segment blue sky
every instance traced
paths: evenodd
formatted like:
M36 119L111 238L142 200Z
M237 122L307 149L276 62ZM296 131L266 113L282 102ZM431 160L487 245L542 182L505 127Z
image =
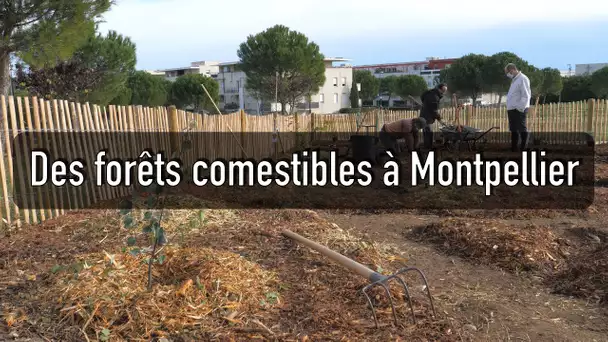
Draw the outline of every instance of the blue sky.
M385 0L376 8L369 1L352 0L347 3L316 0L297 2L282 0L225 0L221 2L211 2L200 0L118 0L118 4L104 17L106 22L101 26L102 31L115 30L130 37L137 44L138 69L158 69L185 66L194 61L234 61L239 44L250 34L254 34L276 24L282 24L305 34L319 45L326 56L338 56L352 59L354 65L424 60L425 56L458 57L468 53L491 54L502 51L511 51L539 67L553 67L566 71L569 64L591 63L608 62L608 1L580 0L573 6L565 6L549 0L513 0L500 4L485 0L461 0L457 2L447 0L421 1Z

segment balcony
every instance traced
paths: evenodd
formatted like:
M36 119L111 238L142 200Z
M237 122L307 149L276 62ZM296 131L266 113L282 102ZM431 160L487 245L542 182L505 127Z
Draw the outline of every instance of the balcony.
M302 110L302 109L306 110L310 108L313 109L317 109L320 107L319 102L311 102L309 107L309 104L308 102L301 102L296 105L296 107L297 109Z
M225 94L238 94L239 92L238 88L225 88L223 92Z

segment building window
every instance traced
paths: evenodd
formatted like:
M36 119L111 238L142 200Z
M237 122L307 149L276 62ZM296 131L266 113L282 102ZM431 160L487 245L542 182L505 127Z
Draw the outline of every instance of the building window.
M320 103L324 103L324 94L320 93L322 94L319 94L319 101Z
M227 73L228 71L229 73L229 67L228 66L224 66L223 71Z
M335 77L333 79L333 85L336 86L338 85L338 79L339 78Z
M346 86L346 77L342 77L341 81L342 80L342 81L341 84L342 82L342 86Z
M338 103L338 94L336 93L334 93L333 98L333 103L336 104Z

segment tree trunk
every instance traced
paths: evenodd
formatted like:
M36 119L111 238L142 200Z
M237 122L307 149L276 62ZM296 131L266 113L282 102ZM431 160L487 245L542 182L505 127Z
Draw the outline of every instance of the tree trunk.
M10 53L6 52L0 52L0 95L8 95L10 84Z
M309 92L308 99L308 111L310 115L312 112L312 107L311 103L312 99L311 95Z
M500 105L502 101L502 96L504 95L500 94L499 93L498 102L499 106Z

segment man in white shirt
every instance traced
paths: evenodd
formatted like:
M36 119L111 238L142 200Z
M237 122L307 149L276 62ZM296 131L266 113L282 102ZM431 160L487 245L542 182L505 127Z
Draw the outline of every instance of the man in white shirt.
M514 64L510 63L505 68L506 76L512 79L506 100L509 125L509 129L511 133L512 151L516 153L520 137L521 141L520 150L524 150L527 144L528 134L526 123L526 119L530 104L531 94L530 81L528 77L518 70Z

